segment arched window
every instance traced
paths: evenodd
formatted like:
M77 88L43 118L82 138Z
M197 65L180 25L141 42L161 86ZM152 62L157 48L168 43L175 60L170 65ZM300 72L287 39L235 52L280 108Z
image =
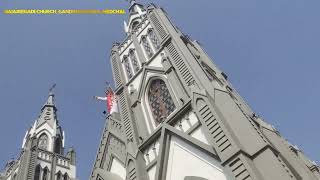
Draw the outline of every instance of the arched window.
M38 147L42 149L47 150L48 146L48 137L44 132L39 138L38 143Z
M63 177L63 180L68 180L69 178L66 172Z
M163 122L175 109L176 108L174 102L166 85L164 81L160 79L156 79L151 82L148 92L148 99L150 108L152 112L155 123L157 125Z
M40 173L41 169L40 165L37 165L35 171L34 180L40 180Z
M215 78L215 74L216 74L214 70L211 69L208 65L203 62L201 62L202 67L203 67L206 74L209 80L212 81L217 78Z
M47 166L43 171L43 175L42 180L48 180L48 171Z
M130 79L133 75L130 63L127 56L124 56L123 59L123 61L125 68L128 79Z
M57 175L56 180L62 180L62 175L60 171L57 173Z
M153 29L149 29L148 31L148 35L155 49L159 49L160 47L160 43Z
M135 30L139 24L139 21L134 21L132 24L132 30Z
M147 36L142 36L141 41L145 51L148 57L150 58L154 55L153 54L152 48L151 48L149 43L146 37Z
M53 152L60 154L61 154L61 148L62 150L61 143L61 139L59 136L55 141L55 151Z
M133 66L134 71L137 72L140 68L136 55L133 49L132 48L129 52L129 56L131 60L131 62Z

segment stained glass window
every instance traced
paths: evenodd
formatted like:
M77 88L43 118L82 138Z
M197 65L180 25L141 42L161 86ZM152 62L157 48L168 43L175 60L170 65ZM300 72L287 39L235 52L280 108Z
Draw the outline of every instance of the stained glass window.
M133 68L135 72L139 70L140 69L138 61L136 56L134 50L130 50L129 55L130 58L133 66Z
M149 58L153 56L153 52L151 47L146 37L147 36L143 36L141 40L142 41L142 45L143 45L145 51Z
M46 134L42 134L39 139L38 142L38 147L42 149L47 150L48 144L48 136Z
M153 29L151 29L148 31L148 35L155 49L159 49L160 48L160 44L158 39Z
M163 122L175 109L176 108L174 102L166 85L164 81L160 79L156 79L151 82L150 87L148 93L148 97L150 108L152 112L155 122L156 126L157 125Z
M129 79L133 76L132 71L130 66L131 66L127 56L124 56L123 62L124 64L128 79Z

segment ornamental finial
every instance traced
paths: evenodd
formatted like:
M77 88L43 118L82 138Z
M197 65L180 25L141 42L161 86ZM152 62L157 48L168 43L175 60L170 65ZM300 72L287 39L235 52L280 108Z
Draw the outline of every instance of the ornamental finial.
M49 95L53 95L54 94L53 91L56 86L56 84L53 84L49 90Z
M136 0L125 0L131 4L129 5L134 5L132 4L136 3Z

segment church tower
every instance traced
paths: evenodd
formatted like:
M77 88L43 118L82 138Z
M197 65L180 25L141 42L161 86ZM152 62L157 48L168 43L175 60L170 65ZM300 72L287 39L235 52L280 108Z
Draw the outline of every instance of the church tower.
M115 93L118 99L119 112L115 112L107 116L105 125L91 175L91 180L217 180L320 180L319 167L316 163L311 161L295 146L286 141L274 127L255 114L228 81L227 75L216 66L197 41L193 40L181 32L170 20L164 10L152 4L146 7L136 1L131 0L128 21L123 24L127 37L120 43L114 43L110 56L115 84Z
M18 158L7 163L5 170L0 178L2 180L76 180L76 156L75 152L71 147L65 155L65 136L64 132L59 124L57 117L57 109L54 103L54 94L50 93L48 98L42 108L39 116L31 128L27 131L22 144L22 150Z

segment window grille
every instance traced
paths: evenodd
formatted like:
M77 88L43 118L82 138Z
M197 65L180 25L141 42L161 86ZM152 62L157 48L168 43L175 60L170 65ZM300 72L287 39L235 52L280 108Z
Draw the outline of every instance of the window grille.
M150 108L152 112L155 123L157 125L163 122L176 108L176 107L168 89L164 81L160 79L156 79L151 82L148 93L148 97Z

